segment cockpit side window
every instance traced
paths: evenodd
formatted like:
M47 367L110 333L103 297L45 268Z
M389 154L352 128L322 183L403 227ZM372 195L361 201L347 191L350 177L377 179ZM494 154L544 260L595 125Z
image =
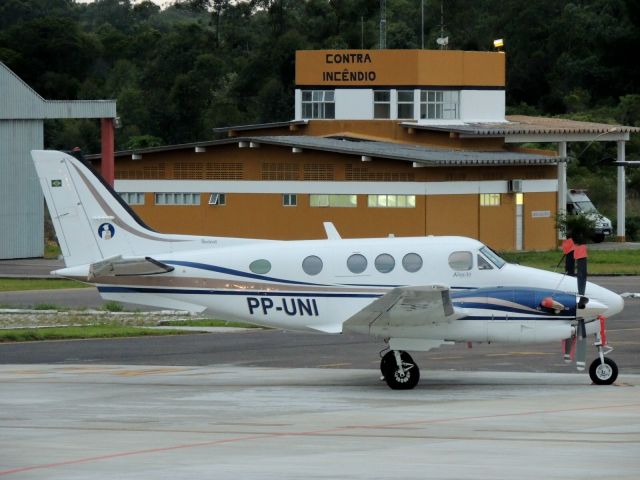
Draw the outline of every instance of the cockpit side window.
M492 270L493 268L489 261L479 254L477 256L477 266L479 270Z
M460 271L464 271L471 270L473 266L473 256L471 252L465 251L455 251L450 254L448 261L449 265L453 270Z

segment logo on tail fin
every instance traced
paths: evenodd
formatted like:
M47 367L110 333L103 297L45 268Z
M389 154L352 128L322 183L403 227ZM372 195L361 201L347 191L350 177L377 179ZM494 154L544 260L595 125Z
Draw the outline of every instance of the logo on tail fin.
M109 223L104 223L99 226L98 231L98 236L104 240L109 240L114 237L115 233L115 229L113 225Z

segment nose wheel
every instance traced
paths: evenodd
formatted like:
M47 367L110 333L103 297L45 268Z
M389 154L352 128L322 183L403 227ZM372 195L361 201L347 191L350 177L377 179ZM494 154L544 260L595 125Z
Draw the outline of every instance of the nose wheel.
M590 365L589 372L590 377L593 383L597 385L610 385L614 383L618 375L618 368L616 363L610 358L603 356L595 359Z
M419 381L420 377L419 368L410 355L404 351L391 350L382 357L380 367L382 375L385 381L390 388L396 390L404 390L413 389Z

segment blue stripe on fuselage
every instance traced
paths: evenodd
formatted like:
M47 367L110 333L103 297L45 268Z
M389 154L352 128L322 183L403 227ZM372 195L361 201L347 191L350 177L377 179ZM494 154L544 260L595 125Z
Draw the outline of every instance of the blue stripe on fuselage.
M218 266L195 262L171 260L159 260L162 262L171 265L183 266L191 268L210 271L247 278L277 282L285 284L319 286L325 286L327 285L313 283L290 280L283 279L256 274Z

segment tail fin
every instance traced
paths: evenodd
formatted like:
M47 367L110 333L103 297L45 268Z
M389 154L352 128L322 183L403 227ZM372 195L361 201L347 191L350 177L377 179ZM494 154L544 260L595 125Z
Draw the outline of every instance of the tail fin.
M159 234L148 228L104 181L96 175L81 161L63 152L35 150L31 152L37 173L51 216L67 267L94 263L104 259L119 256L142 256L188 249L203 248L203 237Z

